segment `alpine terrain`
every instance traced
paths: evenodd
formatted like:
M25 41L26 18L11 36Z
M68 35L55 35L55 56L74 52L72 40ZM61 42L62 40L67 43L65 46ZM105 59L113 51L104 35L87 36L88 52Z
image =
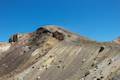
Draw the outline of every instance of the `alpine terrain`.
M18 34L18 33L13 35L9 38L8 42L0 42L0 80L120 80L120 38L117 39L110 42L97 42L93 40L87 38L68 31L57 26L53 25L45 25L47 26L42 26L35 31L30 33L22 34Z

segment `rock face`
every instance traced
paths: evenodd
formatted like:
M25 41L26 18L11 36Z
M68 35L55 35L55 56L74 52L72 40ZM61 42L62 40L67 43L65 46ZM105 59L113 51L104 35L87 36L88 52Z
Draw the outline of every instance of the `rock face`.
M120 80L120 45L115 42L104 42L102 43L90 40L87 38L74 34L56 26L50 25L51 26L46 26L38 28L37 30L31 33L25 34L16 34L12 36L9 40L9 43L0 43L0 80Z

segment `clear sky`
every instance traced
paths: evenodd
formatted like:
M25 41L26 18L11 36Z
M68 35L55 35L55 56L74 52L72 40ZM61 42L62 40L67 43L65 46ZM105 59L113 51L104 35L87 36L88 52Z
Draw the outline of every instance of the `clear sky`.
M51 24L62 26L66 29L84 36L86 36L91 39L99 41L110 41L120 36L120 0L0 0L0 41L7 41L7 40L10 35L18 32L21 33L29 32L33 31L42 25Z

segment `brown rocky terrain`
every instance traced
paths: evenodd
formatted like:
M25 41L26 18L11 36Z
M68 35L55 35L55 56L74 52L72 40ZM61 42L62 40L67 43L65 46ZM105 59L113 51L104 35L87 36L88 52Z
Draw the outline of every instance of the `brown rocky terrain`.
M116 40L112 42L98 42L90 40L87 38L70 32L66 30L59 27L52 25L48 25L50 26L44 26L39 28L35 31L31 33L25 34L16 34L10 37L9 42L7 43L0 43L0 80L120 80L120 49L119 40Z

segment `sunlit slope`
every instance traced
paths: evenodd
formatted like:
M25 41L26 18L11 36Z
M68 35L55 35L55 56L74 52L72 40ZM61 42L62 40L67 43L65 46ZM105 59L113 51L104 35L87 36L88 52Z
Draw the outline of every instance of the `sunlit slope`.
M57 45L52 49L48 52L48 54L43 57L37 62L33 65L23 72L19 74L16 75L15 79L21 80L19 79L28 80L105 80L112 79L116 73L119 69L120 65L119 66L120 58L119 60L120 52L120 48L108 46L94 45L90 44L80 43L79 45L74 42L70 42L64 41Z

